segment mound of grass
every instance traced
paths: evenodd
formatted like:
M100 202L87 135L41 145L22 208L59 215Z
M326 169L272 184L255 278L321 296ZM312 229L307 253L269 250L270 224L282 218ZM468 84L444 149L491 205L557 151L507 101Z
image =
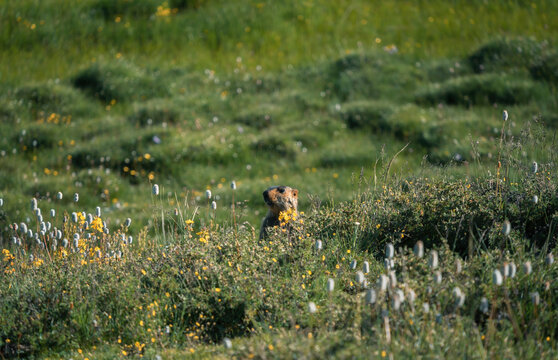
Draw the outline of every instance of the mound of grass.
M443 83L431 86L424 90L420 90L415 96L415 100L418 104L431 105L441 104L471 106L488 106L496 104L512 105L517 104L525 104L535 99L539 99L543 97L544 91L539 85L527 79L516 78L494 74L485 74L481 75L472 75L449 80Z
M500 72L512 69L527 69L535 62L539 61L544 52L545 47L542 43L530 38L499 38L491 41L483 45L466 58L471 67L476 73L489 72Z
M174 105L164 101L156 101L137 106L133 113L127 117L130 122L139 126L146 126L166 124L175 124L180 118L180 112L176 109Z
M77 73L72 79L72 84L77 88L83 91L90 96L94 97L106 103L110 103L113 101L124 101L143 100L168 95L168 91L166 85L158 80L155 74L153 74L130 63L124 61L120 62L105 64L95 64Z
M33 120L41 118L46 118L52 114L58 114L62 116L70 115L75 118L88 117L98 114L98 108L84 97L80 92L69 86L52 81L44 83L26 85L16 89L13 94L14 100L18 102L19 107L18 110L22 111L29 111Z
M538 80L546 81L552 84L558 84L558 52L552 52L534 62L530 68L530 72L532 77Z

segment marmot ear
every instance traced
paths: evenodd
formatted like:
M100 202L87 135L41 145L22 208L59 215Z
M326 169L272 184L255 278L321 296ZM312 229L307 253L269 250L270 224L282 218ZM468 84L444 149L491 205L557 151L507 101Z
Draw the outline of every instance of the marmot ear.
M293 189L293 192L292 190L294 197L298 197L298 190L297 189Z

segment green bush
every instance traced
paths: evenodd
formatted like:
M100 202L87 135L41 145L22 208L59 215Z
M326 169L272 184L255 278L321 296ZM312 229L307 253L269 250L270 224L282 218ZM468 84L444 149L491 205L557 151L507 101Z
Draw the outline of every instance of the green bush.
M72 82L75 87L96 98L106 103L110 103L114 100L121 101L143 100L168 95L168 91L165 83L158 81L156 76L129 63L121 62L107 64L95 64L79 72L72 78Z
M522 104L528 103L532 100L542 98L543 90L535 83L526 79L519 79L501 75L491 74L486 74L482 75L477 75L467 76L449 80L443 83L434 85L418 92L415 96L415 102L419 104L430 105L444 104L453 105L462 105L466 106L479 105L489 106L495 104L503 104L507 105Z
M469 56L467 59L473 70L478 73L485 72L493 72L514 69L528 69L532 63L540 59L544 51L544 47L541 43L529 38L519 38L515 39L505 38L494 40L483 45Z
M532 77L537 80L547 81L552 84L558 84L558 52L553 52L541 58L536 60L529 69Z
M390 117L394 111L395 105L386 102L364 101L355 101L357 102L344 103L340 114L342 119L346 124L349 129L379 131L389 132L394 129L390 123Z

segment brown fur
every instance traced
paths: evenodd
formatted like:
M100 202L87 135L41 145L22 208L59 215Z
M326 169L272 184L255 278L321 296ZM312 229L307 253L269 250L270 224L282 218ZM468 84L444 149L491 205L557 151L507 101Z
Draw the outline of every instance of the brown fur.
M262 222L259 239L261 240L267 237L267 227L280 226L279 217L280 212L289 210L290 209L298 210L298 190L287 186L275 186L269 188L263 192L264 201L265 201L269 208L267 215Z

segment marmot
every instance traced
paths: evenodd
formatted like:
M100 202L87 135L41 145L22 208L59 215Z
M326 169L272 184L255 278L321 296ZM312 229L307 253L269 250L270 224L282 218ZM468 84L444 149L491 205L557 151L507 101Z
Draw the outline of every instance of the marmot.
M279 216L280 212L287 211L292 208L296 212L298 209L298 190L287 186L273 186L263 192L264 201L268 205L269 210L262 222L259 239L261 240L266 238L268 233L267 228L280 225Z

